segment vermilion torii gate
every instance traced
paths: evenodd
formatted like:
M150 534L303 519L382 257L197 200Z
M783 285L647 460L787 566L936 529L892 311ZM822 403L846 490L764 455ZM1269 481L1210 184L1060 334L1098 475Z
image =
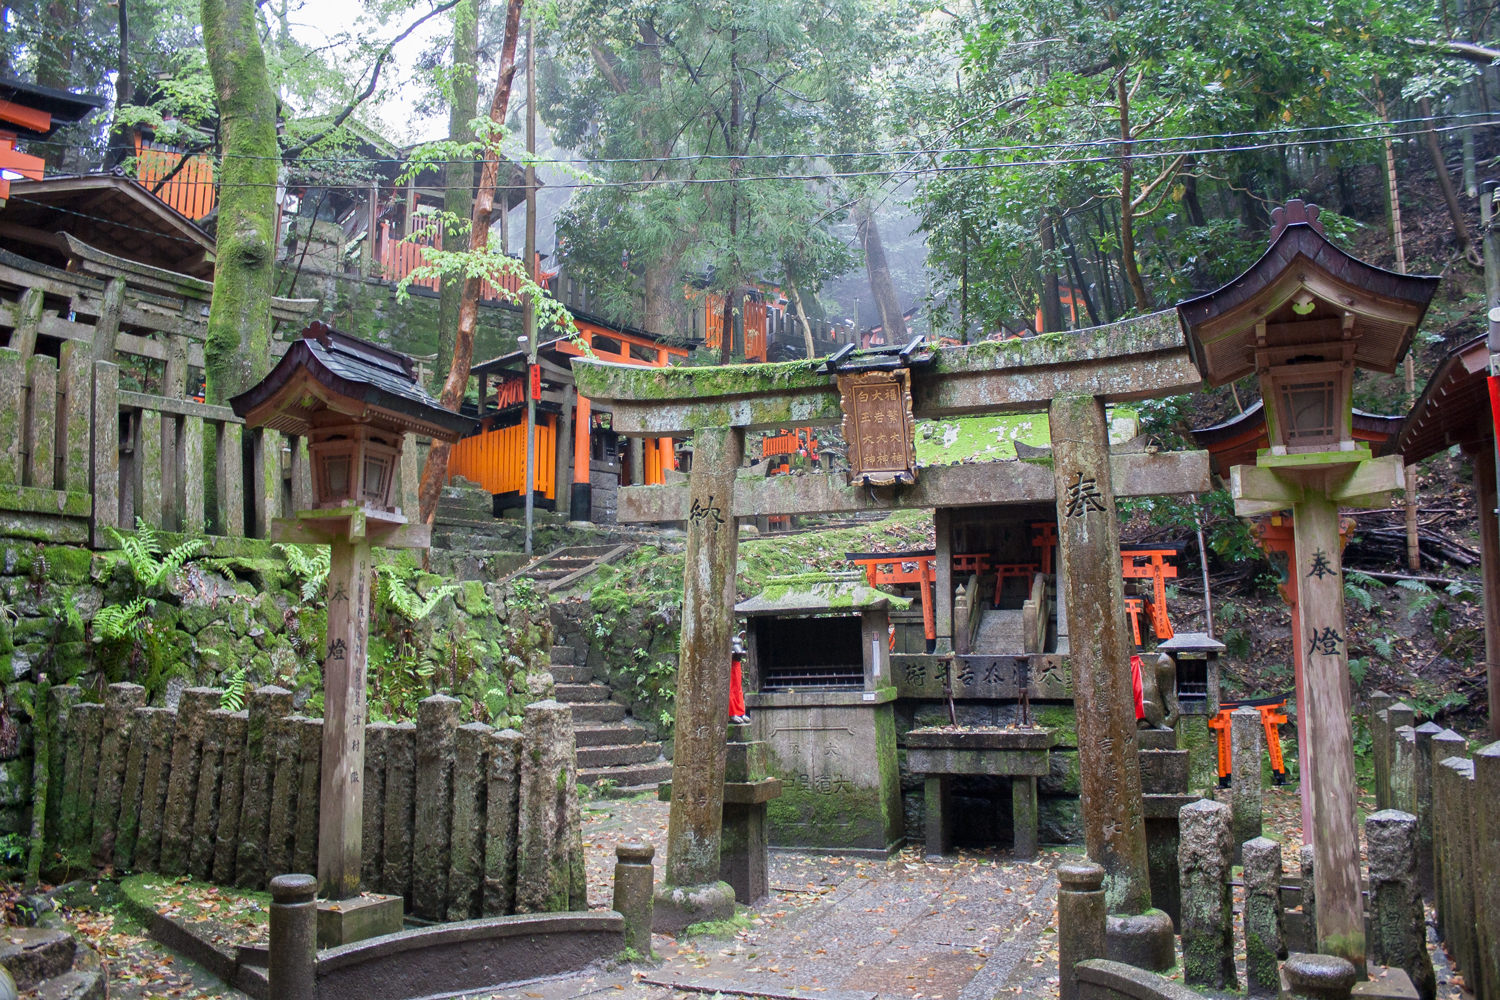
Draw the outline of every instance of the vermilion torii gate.
M1196 391L1203 382L1187 351L1175 312L1170 310L1079 332L935 350L932 364L912 369L913 414L920 419L1007 412L1047 412L1053 441L1053 469L1021 461L920 469L914 486L848 486L842 473L755 480L738 479L746 431L839 423L843 417L836 380L821 362L646 369L574 359L575 376L582 394L612 403L615 431L633 436L693 435L695 457L687 486L635 487L620 491L621 521L682 520L689 526L678 683L677 728L667 866L657 906L668 911L692 910L694 920L713 919L734 900L717 882L727 720L725 712L733 625L739 516L974 506L1054 499L1058 509L1061 591L1068 609L1083 785L1081 800L1089 856L1105 865L1110 912L1137 915L1150 909L1145 833L1114 499L1118 496L1200 492L1210 488L1206 452L1110 455L1105 406ZM939 548L938 634L951 633L951 562Z

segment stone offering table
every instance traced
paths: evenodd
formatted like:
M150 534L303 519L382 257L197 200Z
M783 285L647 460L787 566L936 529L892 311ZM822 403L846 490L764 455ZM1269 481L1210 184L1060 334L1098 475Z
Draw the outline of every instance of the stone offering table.
M972 728L934 727L911 730L906 737L908 768L914 774L925 775L927 855L934 858L948 851L952 843L952 821L950 805L950 782L953 775L983 775L1011 777L1015 858L1033 859L1037 849L1036 778L1049 774L1049 751L1056 741L1055 730L1046 728Z

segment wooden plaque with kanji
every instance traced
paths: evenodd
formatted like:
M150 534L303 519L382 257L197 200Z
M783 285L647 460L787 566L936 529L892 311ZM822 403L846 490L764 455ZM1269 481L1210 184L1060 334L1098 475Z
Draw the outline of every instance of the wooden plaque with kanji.
M848 448L851 481L873 486L916 483L915 433L909 370L899 369L892 372L867 372L838 376L843 414L843 432Z

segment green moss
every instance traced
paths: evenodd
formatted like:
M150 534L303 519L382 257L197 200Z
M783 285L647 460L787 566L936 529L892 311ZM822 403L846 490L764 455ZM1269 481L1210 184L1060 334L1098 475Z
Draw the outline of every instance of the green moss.
M732 938L744 931L751 929L753 925L751 915L747 909L737 906L733 917L722 920L701 922L685 926L680 936L683 940L698 937L723 938Z
M93 554L88 549L71 546L47 546L42 553L47 569L47 578L53 582L65 584L81 584L89 581Z

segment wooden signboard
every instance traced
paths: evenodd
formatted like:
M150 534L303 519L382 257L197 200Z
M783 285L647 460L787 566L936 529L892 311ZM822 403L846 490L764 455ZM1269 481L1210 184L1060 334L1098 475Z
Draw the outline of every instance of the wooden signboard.
M866 372L837 376L843 412L843 435L847 443L851 481L873 486L916 483L915 433L909 369Z

